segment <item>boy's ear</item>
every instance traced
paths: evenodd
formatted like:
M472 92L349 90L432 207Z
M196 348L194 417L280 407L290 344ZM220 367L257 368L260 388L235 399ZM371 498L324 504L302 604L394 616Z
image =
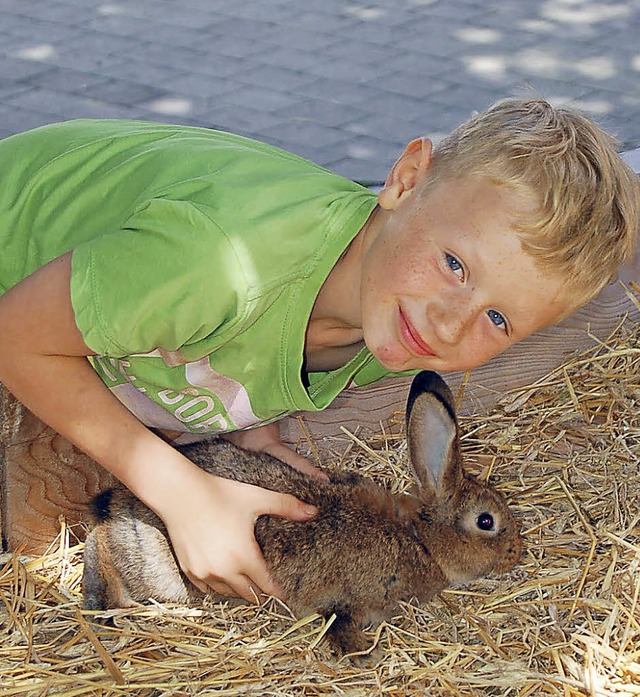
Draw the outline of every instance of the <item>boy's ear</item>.
M378 202L382 209L394 210L398 204L411 194L424 179L432 161L432 142L426 136L412 140L390 170L384 185L378 195Z

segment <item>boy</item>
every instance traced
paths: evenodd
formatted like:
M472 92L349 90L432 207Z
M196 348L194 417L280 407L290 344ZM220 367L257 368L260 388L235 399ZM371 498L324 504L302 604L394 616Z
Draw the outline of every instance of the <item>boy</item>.
M265 450L309 472L315 468L279 443L276 419L292 411L322 409L351 381L363 385L393 372L422 369L459 370L480 365L528 335L559 320L595 295L630 255L638 225L638 181L614 152L612 141L587 119L536 100L509 100L464 123L434 150L426 137L412 141L394 165L379 196L282 151L232 135L199 129L132 122L84 121L59 124L14 136L0 143L0 380L34 413L108 469L164 519L183 570L200 588L254 599L254 591L277 594L252 533L256 517L267 513L302 521L315 512L293 498L204 474L145 426L200 437L219 433L247 447Z

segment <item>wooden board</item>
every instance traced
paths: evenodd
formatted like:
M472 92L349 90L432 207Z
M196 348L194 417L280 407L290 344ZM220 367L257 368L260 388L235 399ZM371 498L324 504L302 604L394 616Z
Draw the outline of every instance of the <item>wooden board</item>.
M36 418L0 386L0 529L4 549L41 553L52 543L60 528L59 516L64 516L68 525L76 525L86 518L87 503L96 492L110 484L111 476ZM462 381L468 378L459 408L461 414L485 413L508 391L531 384L562 363L565 358L599 341L604 341L625 316L632 322L640 321L640 302L630 297L618 281L606 287L598 298L559 325L545 330L515 346L509 351L468 374L450 373L445 376L456 395ZM303 413L283 420L281 429L284 441L306 450L307 431L324 461L339 454L352 442L342 429L365 436L380 430L381 424L390 429L400 428L410 379L397 378L379 383L371 387L346 390L325 412ZM640 248L634 259L620 274L620 280L627 284L632 281L640 285ZM640 149L626 155L636 171L640 169Z
M109 473L34 416L3 388L0 403L2 409L0 427L0 471L2 475L2 506L1 527L4 548L11 550L22 548L30 552L43 552L56 537L60 529L60 517L64 517L69 525L76 525L84 521L88 501L97 491L110 485L114 478ZM78 536L82 537L82 529L78 528Z

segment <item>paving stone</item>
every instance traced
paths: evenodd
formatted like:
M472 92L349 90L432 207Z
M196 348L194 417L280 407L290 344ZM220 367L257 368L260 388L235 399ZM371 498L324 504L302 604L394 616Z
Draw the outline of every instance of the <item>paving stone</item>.
M29 78L29 84L33 86L62 91L63 92L87 93L90 88L109 82L110 78L91 72L87 72L66 68L52 67L47 69L43 72Z
M317 147L318 144L329 145L344 142L345 136L341 129L326 127L315 121L299 119L290 119L288 122L263 130L264 135L271 142L283 143L283 147L290 147L292 144L306 146L308 144L313 144Z
M290 92L295 92L303 85L311 85L316 81L317 77L307 71L298 70L294 67L288 68L258 64L248 66L234 74L234 80L241 84L255 85L261 87L277 91Z
M19 95L31 89L30 86L13 81L0 78L0 104L3 104L5 100L10 97ZM4 107L0 107L0 113L4 112L8 109Z
M180 0L121 0L0 0L0 136L52 120L82 116L134 117L208 125L239 132L279 144L355 179L385 177L390 158L415 134L425 132L437 140L480 107L510 95L534 94L583 109L613 131L627 147L640 144L640 0L621 2L550 2L543 0L374 0L368 3L339 0Z
M192 44L194 36L194 30L190 28L179 27L170 24L154 22L147 19L134 17L118 14L97 14L85 24L87 30L99 31L117 36L128 37L135 37L140 45L152 42L165 43L172 46L188 47Z
M207 98L224 99L225 95L239 90L241 87L238 81L223 77L213 75L204 81L202 75L184 74L183 75L171 76L163 82L166 93L176 95L181 95L200 98Z
M270 65L304 71L318 62L318 56L316 53L302 49L297 49L287 46L278 46L270 44L269 49L260 54L260 59L264 65Z
M368 104L369 100L380 97L384 90L374 80L366 83L359 83L356 88L353 83L348 81L348 76L344 75L344 79L332 79L320 77L308 85L301 85L295 92L303 98L309 98L313 99L320 98L345 107L360 106L366 111L371 110Z
M67 46L62 42L57 42L57 52L64 55L67 51L74 56L79 53L83 53L87 56L99 56L102 58L110 56L123 56L127 55L136 47L140 45L140 38L136 36L119 36L109 32L99 31L86 31L81 35L74 38L71 46ZM89 67L89 65L83 67Z
M193 67L198 65L200 61L207 59L207 54L203 51L177 46L165 45L161 43L150 42L147 44L140 44L130 49L127 55L128 59L133 62L142 61L160 66L164 66L168 75L173 71L181 72L191 71Z
M353 63L347 64L340 58L333 58L330 54L321 56L317 63L308 68L308 72L319 77L324 77L332 79L339 79L346 74L355 85L372 81L378 81L392 71L383 64Z
M23 109L15 105L5 103L5 107L0 112L0 137L5 137L54 122L66 120L59 115L36 111L30 108Z
M342 135L338 139L331 137L323 141L325 145L347 138L347 124L352 123L362 116L363 112L356 107L342 104L336 104L327 100L313 99L295 103L287 108L274 111L272 115L278 117L280 122L283 126L289 124L291 128L299 130L318 128L323 129L328 127L332 130L338 130Z
M209 20L209 18L214 11L214 3L210 4L209 9L192 7L188 1L177 4L169 0L155 0L151 2L140 0L130 0L110 7L121 16L131 17L153 23L162 23L172 26L184 27L196 30ZM105 11L105 3L97 3L96 11L100 12ZM106 5L107 11L110 6Z
M168 80L178 81L194 75L189 71L171 70L162 65L153 64L143 60L132 60L128 58L113 59L101 65L93 71L98 78L105 79L113 78L125 80L133 80L148 85L165 85ZM202 82L202 75L195 75L195 79Z
M267 110L271 111L288 107L299 101L298 97L258 86L247 85L243 87L239 86L238 90L227 95L225 100L230 104L234 104L238 106L245 106L251 108L255 108L258 104Z
M64 67L72 69L77 69L80 65L85 72L99 69L103 64L111 59L108 53L104 53L97 51L92 51L82 47L78 49L67 45L59 44L61 45L46 45L42 53L36 52L34 58L29 62L34 72L41 71L46 68L52 66ZM3 68L0 61L0 72ZM115 48L112 54L115 55Z
M287 118L274 112L261 109L257 103L254 108L236 106L227 104L223 98L219 99L210 99L208 105L200 111L198 117L201 121L201 125L212 128L229 131L259 139L266 139L263 133L269 129L287 122Z
M83 33L83 29L75 24L67 24L60 22L51 22L36 20L30 17L19 17L2 14L2 30L8 40L4 39L0 45L0 51L10 56L16 48L21 49L46 44L53 44L65 41L73 41Z
M43 0L30 0L29 2L25 2L18 5L17 12L28 18L32 24L35 32L39 24L41 26L46 22L55 22L62 26L67 25L78 25L91 19L96 14L96 7L90 2L78 4L71 4L64 2L50 2Z
M129 107L112 105L105 102L67 93L40 88L33 88L23 93L3 100L6 105L10 105L24 111L33 111L39 114L47 114L53 116L57 120L63 120L75 118L126 118L132 116L133 110Z
M320 60L330 46L338 44L342 41L338 34L316 32L311 28L307 29L296 26L287 26L279 25L266 39L270 45L285 45L291 48L299 50L317 52L317 56Z
M300 12L300 7L296 6L294 7L290 2L273 0L255 0L252 2L236 2L232 0L231 2L222 2L219 11L226 14L240 19L249 20L272 21L276 18L281 17L281 18L295 16Z
M426 113L435 109L434 96L439 90L435 90L433 94L429 94L429 80L425 79L425 95L422 99L398 94L393 94L383 89L378 89L375 94L370 95L362 106L367 108L369 113L383 116L383 117L395 119L399 124L405 122L414 122L424 118ZM440 102L437 106L438 113L444 110ZM437 83L439 88L441 83Z
M330 54L332 58L344 61L345 67L347 71L353 63L371 65L383 67L389 61L393 54L389 51L389 46L379 43L363 40L358 40L333 45L330 50Z
M18 82L22 82L32 77L44 74L51 70L51 66L44 64L39 61L34 61L12 58L0 59L0 77Z
M427 126L428 120L425 114L420 126L416 123L406 122L398 122L397 118L379 114L369 114L360 119L345 125L345 130L353 134L353 137L364 136L379 139L396 147L398 156L402 147L415 138L424 135L429 135L431 130L435 130L435 125Z
M181 122L189 118L190 124L196 122L201 115L206 114L210 105L210 99L181 93L168 93L155 99L137 105L144 118L152 120L166 120L172 122Z
M138 105L155 99L159 99L167 95L167 90L161 88L123 80L110 80L112 81L97 84L89 87L83 90L83 94L90 98L115 105Z
M252 34L237 35L237 33L229 32L223 28L216 27L215 32L211 32L206 36L198 38L198 40L192 44L194 48L210 53L239 60L245 59L257 53L261 53L269 50L270 46L269 42L263 37L257 38Z
M333 168L332 163L344 158L348 141L343 141L329 144L323 143L310 142L303 144L292 143L285 145L281 143L271 141L268 137L260 135L257 138L266 142L272 142L276 145L307 159L314 163L331 171L335 171Z

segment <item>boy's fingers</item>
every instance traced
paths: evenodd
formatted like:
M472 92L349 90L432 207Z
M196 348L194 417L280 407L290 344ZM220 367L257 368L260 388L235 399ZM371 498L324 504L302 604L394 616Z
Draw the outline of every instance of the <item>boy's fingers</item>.
M314 465L306 458L282 443L274 443L265 448L265 452L282 461L294 468L313 477L328 481L328 476L320 469Z
M261 594L282 598L282 590L272 579L265 565L259 565L250 572L251 576L242 574L228 580L227 583L217 580L211 580L210 589L219 594L228 597L239 597L244 599L253 604L259 603Z
M198 578L191 573L185 572L185 575L188 577L189 581L201 591L207 595L213 593L228 597L235 597L237 594L233 588L219 578L213 577L205 579Z
M190 582L195 586L203 593L208 594L211 592L212 588L202 581L188 574L186 574Z
M236 431L223 434L223 438L239 446L252 450L264 452L288 464L298 470L318 478L328 480L327 475L320 469L313 465L310 461L282 442L278 422L270 424L246 431Z
M260 591L254 592L253 589L255 586L247 576L239 575L233 579L230 586L222 583L216 584L226 588L226 592L220 594L230 597L239 597L244 599L253 604L256 604Z
M257 602L257 598L261 592L259 588L254 592L256 585L246 576L240 575L228 583L216 578L210 578L206 582L195 578L190 578L190 580L199 590L208 595L215 594L226 597L240 597L254 604ZM271 594L267 590L266 593Z
M255 559L252 568L247 569L247 576L243 577L246 582L245 590L250 594L249 598L254 604L261 593L283 599L283 592L281 588L274 580L268 567L261 555ZM248 597L244 594L243 597Z
M303 502L291 495L274 492L268 492L269 496L265 497L261 510L261 514L270 515L295 521L304 521L308 520L316 515L318 511L317 507Z

